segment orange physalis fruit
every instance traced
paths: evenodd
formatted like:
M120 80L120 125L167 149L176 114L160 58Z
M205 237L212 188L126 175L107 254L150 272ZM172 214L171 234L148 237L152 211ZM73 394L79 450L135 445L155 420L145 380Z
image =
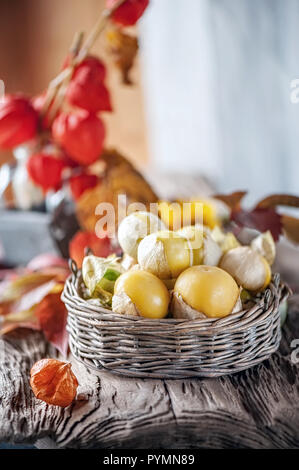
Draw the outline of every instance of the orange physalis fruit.
M36 363L31 369L30 384L36 398L45 402L50 405L59 406L66 409L74 400L76 396L78 385L77 379L71 370L71 364L62 362L54 359L45 359Z

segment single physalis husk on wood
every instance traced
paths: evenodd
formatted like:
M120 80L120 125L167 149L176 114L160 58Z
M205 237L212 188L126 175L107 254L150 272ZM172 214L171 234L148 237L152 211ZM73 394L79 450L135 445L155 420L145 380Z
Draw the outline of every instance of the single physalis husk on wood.
M51 405L63 407L64 408L69 406L74 400L76 396L78 385L77 379L71 369L71 364L62 362L55 359L45 359L36 363L31 370L30 384L35 396L39 399Z

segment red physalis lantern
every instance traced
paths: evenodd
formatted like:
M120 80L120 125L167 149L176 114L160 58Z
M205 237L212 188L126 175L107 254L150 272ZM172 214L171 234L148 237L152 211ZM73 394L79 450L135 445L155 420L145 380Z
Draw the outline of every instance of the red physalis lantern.
M56 142L62 146L72 159L83 165L89 165L95 162L102 153L105 136L105 127L101 119L94 114L82 111L76 114L72 113L61 113L55 120L52 127L53 137Z
M40 115L42 111L46 101L47 94L45 91L45 93L38 95L31 100L32 105L39 115ZM51 113L52 105L53 104L51 104L48 109L43 118L41 124L42 130L46 130L50 129L51 125L51 123L49 119L49 113ZM56 114L55 118L57 116L58 112L58 110Z
M78 232L71 241L69 246L70 256L76 262L78 267L81 268L85 253L85 248L90 248L95 256L106 258L113 253L113 248L112 248L110 239L108 237L101 239L97 237L95 233L89 232Z
M81 80L72 80L68 88L66 96L70 104L94 113L101 111L111 112L112 108L109 91L106 86L102 83L91 82L86 76Z
M122 26L131 26L136 24L143 14L149 4L149 0L127 0L118 7L112 15L112 20L116 23ZM117 2L117 0L107 0L107 8L113 8Z
M104 64L97 58L89 55L81 64L77 66L67 90L66 96L70 104L94 113L101 111L112 111L110 96L109 92L103 82L104 82L106 75L106 69Z
M70 186L71 192L75 201L79 200L80 198L86 190L94 188L98 184L99 180L97 176L93 174L84 173L80 173L82 174L75 175L70 178L69 183L70 181Z
M38 128L38 115L28 100L21 96L7 95L1 103L0 101L0 148L5 149L11 149L19 145L32 139L36 136Z
M65 167L65 163L60 159L52 155L44 153L40 153L31 156L27 163L27 170L30 177L34 183L42 188L45 193L50 190L56 190L60 188L62 181L62 173Z
M105 64L96 56L88 55L76 68L72 78L82 78L83 75L87 74L92 80L96 80L100 82L104 82L106 78L107 73ZM63 68L69 67L70 63L70 58L68 57L64 63Z

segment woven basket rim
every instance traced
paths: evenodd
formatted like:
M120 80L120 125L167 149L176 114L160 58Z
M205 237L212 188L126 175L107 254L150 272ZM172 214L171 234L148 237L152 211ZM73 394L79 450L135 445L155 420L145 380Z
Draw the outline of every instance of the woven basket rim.
M82 309L87 310L86 315L92 315L96 317L101 316L100 321L108 321L110 320L114 322L118 320L122 323L126 321L132 324L136 323L141 326L170 325L176 327L181 331L181 327L194 329L193 328L199 325L201 330L205 328L223 328L224 325L226 328L240 326L244 323L249 326L251 317L261 309L261 314L266 313L289 297L291 290L286 284L280 282L280 275L276 274L273 278L271 283L252 307L221 318L209 318L192 320L188 319L177 319L169 317L162 319L148 319L140 316L126 315L119 314L94 303L92 304L80 296L79 290L79 285L82 280L82 275L80 270L75 274L70 275L65 284L64 290L62 294L62 299L68 308L72 308L77 311ZM252 319L257 321L261 320L261 315L258 315Z

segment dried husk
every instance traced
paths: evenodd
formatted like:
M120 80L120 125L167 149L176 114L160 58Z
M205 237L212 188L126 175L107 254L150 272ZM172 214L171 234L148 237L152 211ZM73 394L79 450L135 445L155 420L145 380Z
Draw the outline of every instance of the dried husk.
M203 264L209 266L218 266L219 263L223 253L222 252L221 248L219 246L213 239L208 233L204 234L204 239L203 260Z
M264 287L266 279L266 268L260 254L248 247L240 247L229 251L226 255L223 256L219 267L228 272L236 281L239 285L250 291L258 291Z
M180 294L173 292L172 297L171 306L171 310L172 314L175 319L186 319L190 320L207 319L208 317L203 313L196 310L191 307L185 302ZM240 295L237 301L231 313L231 314L239 312L243 309L242 301Z
M276 254L276 248L274 240L270 231L267 232L262 234L255 238L251 243L251 248L256 251L264 257L268 262L270 266L272 266L275 260Z
M123 220L120 225L118 231L118 240L123 252L135 259L137 258L138 247L142 239L151 233L154 233L166 229L166 228L162 221L155 215L148 212L137 212L130 215Z
M113 312L124 315L139 316L141 316L136 306L125 292L120 292L122 293L116 294L114 295L112 299L112 308Z
M157 239L157 235L153 234L143 239L139 246L138 251L138 261L141 268L154 274L159 273L159 279L172 279L172 274L169 268L168 262L166 256L164 246L162 241Z

